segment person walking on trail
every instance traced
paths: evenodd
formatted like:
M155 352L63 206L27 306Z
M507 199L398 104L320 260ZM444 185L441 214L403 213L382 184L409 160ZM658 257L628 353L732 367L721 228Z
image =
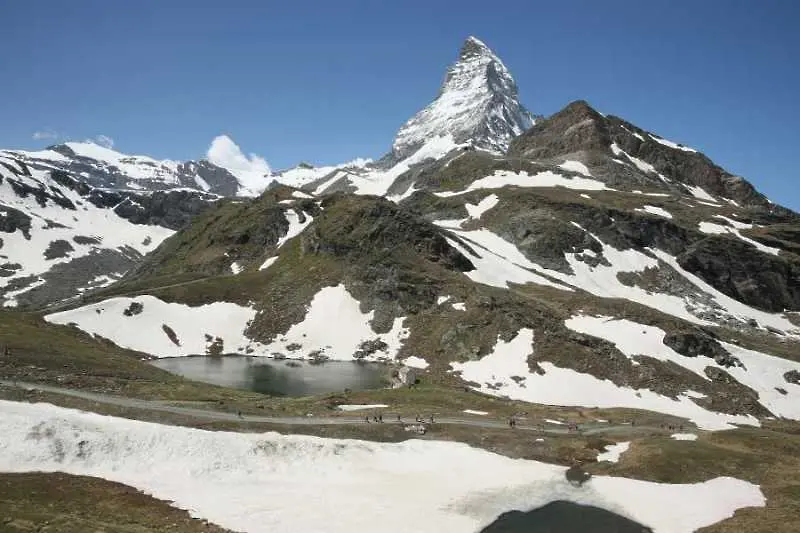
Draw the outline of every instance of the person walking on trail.
M383 422L383 418L381 413L379 416L378 414L378 420L381 424Z
M399 413L397 416L397 422L401 422L401 416Z
M434 416L432 413L430 416L430 423L433 424L434 422Z
M365 422L369 424L370 422L369 416L365 416Z

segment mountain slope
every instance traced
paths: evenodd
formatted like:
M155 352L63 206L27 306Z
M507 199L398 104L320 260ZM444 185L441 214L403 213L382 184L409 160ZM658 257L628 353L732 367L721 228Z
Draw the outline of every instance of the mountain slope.
M5 306L37 307L73 297L88 289L104 286L118 279L169 236L209 205L210 198L198 192L176 191L147 194L123 193L95 189L59 171L34 170L19 160L0 154L0 302Z
M534 122L531 114L519 103L517 86L509 71L498 57L483 43L474 37L469 37L462 46L457 62L448 68L444 82L436 99L404 124L398 132L392 147L392 155L395 160L404 159L433 138L451 136L457 144L469 143L475 147L497 152L505 152L511 139L529 128Z
M762 266L772 259L793 268L798 258L783 248L775 255L747 236L738 217L776 217L764 208L740 208L729 203L684 205L694 196L598 189L594 178L535 161L466 152L431 163L420 190L398 203L343 193L313 198L287 188L275 188L255 201L223 204L168 241L135 272L88 306L47 317L57 323L75 322L85 330L153 355L202 353L221 346L223 351L265 356L399 361L425 369L425 378L444 384L466 383L482 392L540 403L644 408L688 418L703 427L716 429L735 424L756 424L767 415L800 419L797 350L800 328L794 317L733 299L682 266L682 253L707 241L746 247ZM726 236L704 233L712 219L732 230ZM791 292L793 277L770 277ZM123 312L134 303L142 304L141 314L132 317ZM743 267L746 279L758 279L752 267ZM590 195L569 187L592 187Z

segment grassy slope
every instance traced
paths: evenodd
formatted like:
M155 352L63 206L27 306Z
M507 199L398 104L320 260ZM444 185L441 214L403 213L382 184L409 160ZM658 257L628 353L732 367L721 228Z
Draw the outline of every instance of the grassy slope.
M191 518L187 512L171 507L169 503L146 495L128 486L96 478L58 473L19 473L15 474L0 474L0 531L9 533L20 532L85 533L89 532L122 533L168 532L175 533L223 533L227 531L205 521Z

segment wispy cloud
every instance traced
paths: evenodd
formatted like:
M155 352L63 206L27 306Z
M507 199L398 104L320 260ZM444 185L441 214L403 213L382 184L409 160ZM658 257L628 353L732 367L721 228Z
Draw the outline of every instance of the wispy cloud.
M45 129L34 132L32 136L33 140L54 140L59 138L61 136L56 132L49 128L45 128Z
M109 149L113 148L114 144L114 139L109 136L100 134L96 136L93 140L93 142L99 145Z

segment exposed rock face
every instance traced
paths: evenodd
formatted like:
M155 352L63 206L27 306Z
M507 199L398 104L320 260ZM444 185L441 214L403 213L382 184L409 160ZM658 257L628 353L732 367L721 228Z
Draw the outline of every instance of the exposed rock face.
M407 157L428 141L436 137L451 135L456 143L470 143L476 147L498 152L504 152L512 138L529 128L533 123L533 116L519 103L517 86L510 73L500 59L483 43L471 36L464 43L457 62L449 68L443 84L436 99L401 127L393 143L392 154L396 161Z
M664 338L663 343L679 353L688 357L708 357L713 359L717 364L727 367L737 366L741 365L740 361L721 346L718 341L709 335L698 331L669 333Z
M608 121L584 101L575 101L553 116L538 121L535 125L510 143L508 155L536 160L543 160L583 151L589 152L594 151L610 154L610 146L613 142Z
M718 290L736 299L756 307L775 312L800 309L800 263L762 253L741 241L718 237L711 237L693 244L677 260L683 268L698 275Z
M157 225L173 229L180 229L194 217L208 207L218 197L198 191L184 189L178 190L157 191L152 193L140 193L133 191L116 191L95 188L72 177L64 171L54 170L50 174L51 179L67 189L74 191L97 207L113 209L116 214L136 224ZM40 188L41 194L55 202L61 196L58 189Z
M325 210L335 210L335 215L326 218L326 224L318 226L303 235L303 250L315 253L325 253L340 257L361 255L367 250L379 255L385 251L390 251L400 247L412 249L423 258L452 270L464 272L474 268L470 261L454 248L448 244L442 231L434 225L415 218L405 210L398 209L393 203L382 199L366 198L348 198L338 195L327 199L322 206Z

